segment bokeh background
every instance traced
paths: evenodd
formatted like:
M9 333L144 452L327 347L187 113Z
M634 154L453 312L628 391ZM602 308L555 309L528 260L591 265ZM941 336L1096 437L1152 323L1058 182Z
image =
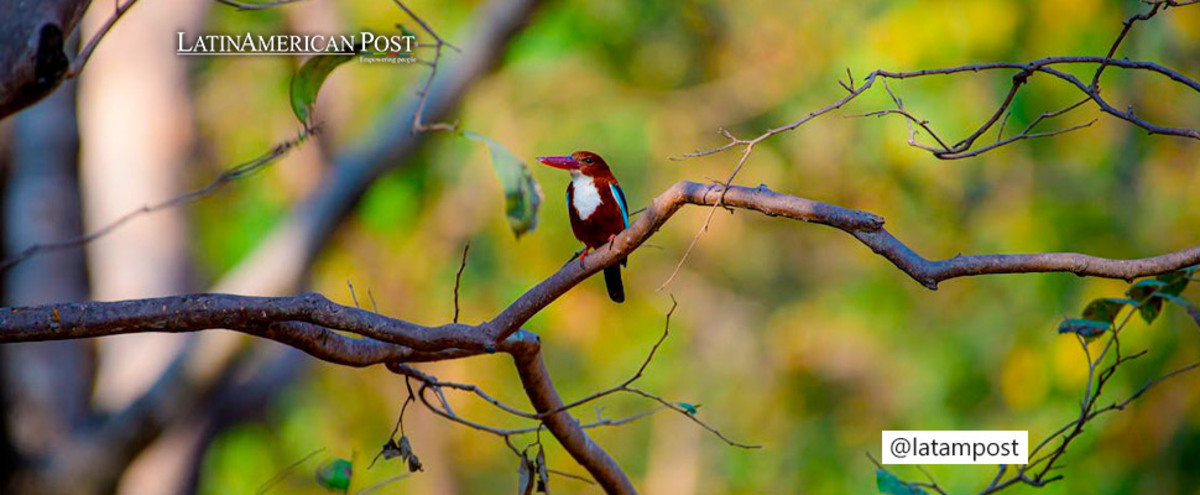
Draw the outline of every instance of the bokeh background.
M684 209L628 261L625 304L611 304L598 280L588 280L531 320L558 388L568 400L616 384L634 372L661 331L672 294L679 302L669 337L640 385L671 400L702 404L698 416L734 439L764 446L756 451L732 447L671 412L591 434L648 494L867 493L875 491L874 455L883 429L1017 429L1037 441L1075 416L1087 376L1080 345L1054 329L1094 297L1121 296L1127 284L1061 274L992 276L948 281L930 292L838 230L742 212L718 213L674 282L659 291L709 212L693 207ZM311 269L310 288L348 305L352 283L362 303L369 288L383 313L431 325L448 321L453 311L451 294L463 244L472 244L461 290L462 321L482 322L555 270L577 249L563 204L567 175L536 164L534 157L586 149L601 153L613 167L635 210L676 181L724 178L737 160L734 153L676 162L668 157L721 144L720 127L746 138L826 105L845 94L836 82L850 69L858 79L874 69L907 70L1061 55L1102 55L1138 1L967 1L653 2L586 0L545 3L510 43L495 70L476 82L449 120L494 139L528 162L545 195L538 230L516 239L505 222L502 192L485 147L449 133L436 134L371 186ZM883 215L890 230L924 256L1070 250L1108 257L1144 257L1195 245L1200 228L1200 144L1179 138L1153 136L1086 106L1048 127L1100 120L1090 128L1054 138L1023 142L974 158L946 163L907 145L905 124L897 118L846 118L891 105L881 86L848 107L759 145L737 181ZM207 32L384 31L408 19L392 3L320 1L260 12L241 12L214 4L174 9L146 0L113 32L172 16L139 50L160 55L125 61L126 77L114 83L151 99L155 91L173 92L166 125L116 146L129 109L105 107L106 91L82 79L79 104L84 164L109 142L109 167L134 167L142 149L172 145L161 173L158 197L204 185L223 169L258 154L299 131L286 92L298 60L266 57L174 58L174 25ZM426 73L420 66L349 63L334 73L322 92L317 112L327 131L300 151L196 204L137 221L159 223L141 242L176 245L176 258L147 260L145 250L122 248L132 267L178 273L168 287L102 288L133 279L94 267L119 254L98 242L89 255L94 297L104 299L204 289L232 270L317 183L335 151L390 138L378 126ZM362 467L386 440L405 395L402 379L381 369L351 369L310 361L270 395L262 409L222 429L199 455L198 493L250 493L314 449L326 449L272 490L278 493L323 493L311 476L321 458L354 456ZM1200 493L1200 376L1184 376L1157 387L1131 408L1096 422L1066 455L1064 478L1041 493ZM410 409L405 426L426 471L386 487L386 493L501 493L517 489L517 462L500 439ZM1011 73L994 72L893 82L905 105L953 141L963 137L994 110L1007 90ZM1151 377L1200 358L1200 333L1184 312L1170 307L1154 325L1133 321L1121 345L1150 350L1113 380L1111 398L1121 399ZM1159 62L1196 77L1200 66L1200 6L1172 10L1134 29L1119 55ZM1179 126L1200 126L1200 97L1162 78L1110 69L1102 80L1105 96L1145 117ZM527 404L509 362L501 356L421 366L443 379L475 383L511 404ZM166 351L146 351L148 336L100 353L133 369L97 385L97 400L116 407L139 393L137 376L164 364ZM1036 75L1014 103L1010 131L1079 98L1057 80ZM419 0L408 4L450 41L462 43L480 28L468 22L481 2ZM992 467L936 466L928 469L951 492L972 492L989 482ZM583 419L637 414L656 405L636 397L616 396L576 411ZM147 200L116 208L127 185L84 180L84 207L125 211ZM524 424L469 396L453 396L459 414L498 425ZM547 442L550 467L584 474L555 443ZM402 472L395 461L360 471L366 484ZM598 491L578 481L555 478L553 489L564 494ZM116 43L97 52L96 67L121 61ZM156 77L156 58L181 66L175 79ZM919 471L900 466L897 475L921 480ZM104 218L87 210L90 226Z

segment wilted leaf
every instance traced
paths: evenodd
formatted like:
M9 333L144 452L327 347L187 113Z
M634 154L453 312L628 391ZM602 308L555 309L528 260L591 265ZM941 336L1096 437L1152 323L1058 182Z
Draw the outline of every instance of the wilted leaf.
M323 464L317 469L315 475L317 483L325 489L346 492L350 485L352 474L352 465L350 461L342 458L337 458Z
M1127 304L1138 305L1137 301L1123 298L1103 298L1091 301L1082 314L1083 319L1098 321L1102 321L1112 323L1123 307Z
M543 449L539 448L536 458L535 465L538 479L536 491L549 495L548 486L549 476Z
M382 448L380 454L386 461L394 458L403 456L403 452L393 439L389 439Z
M499 178L505 194L506 215L511 229L517 237L534 230L537 225L537 217L542 197L541 191L526 164L500 144L490 138L468 131L463 131L462 135L467 138L481 142L488 146L492 164Z
M410 456L414 455L412 450L411 443L406 435L401 437L398 447L399 454L401 458L407 460Z
M342 64L353 59L356 55L352 53L331 55L319 55L311 57L292 77L289 95L293 111L302 124L308 125L313 105L316 101L317 95L324 81L333 70Z
M423 467L416 454L411 454L407 459L407 466L410 473L423 470Z
M518 495L532 495L534 486L531 467L529 461L522 454L519 469L519 480Z
M1061 323L1058 328L1058 333L1062 334L1067 333L1072 333L1080 335L1089 341L1099 336L1109 329L1111 325L1109 322L1098 321L1080 318L1068 318Z
M880 493L891 495L927 495L927 492L914 484L905 482L891 473L881 468L876 470L877 488Z

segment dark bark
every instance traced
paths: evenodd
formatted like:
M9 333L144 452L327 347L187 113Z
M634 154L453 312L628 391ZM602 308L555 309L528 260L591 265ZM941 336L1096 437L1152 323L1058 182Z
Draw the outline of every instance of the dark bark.
M65 42L79 22L90 1L86 0L0 0L0 120L39 101L58 87L67 73L69 62L64 50Z

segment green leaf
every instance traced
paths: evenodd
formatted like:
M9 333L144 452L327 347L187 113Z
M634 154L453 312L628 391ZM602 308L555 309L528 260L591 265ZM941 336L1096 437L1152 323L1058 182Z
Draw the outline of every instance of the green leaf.
M1184 308L1196 324L1200 327L1200 307L1199 309L1195 303L1176 295L1168 295L1170 294L1162 296L1162 297Z
M332 55L320 55L311 57L294 75L291 81L289 97L293 111L302 124L309 125L313 105L316 101L317 95L324 81L333 70L342 64L353 59L356 55L351 53Z
M350 461L342 458L337 458L321 465L316 472L316 480L319 485L328 490L346 492L349 488L352 475L352 465Z
M1161 294L1167 294L1177 296L1187 287L1189 280L1189 273L1184 269L1157 276L1155 279L1162 282L1166 285L1157 291Z
M542 194L527 165L503 146L490 138L468 131L462 131L462 136L483 143L488 146L492 164L499 178L505 194L505 209L510 228L518 238L522 235L536 229L538 212L542 198Z
M699 405L696 405L684 402L679 402L675 404L685 411L689 416L694 416L697 412Z
M1162 300L1156 292L1155 295L1148 300L1139 307L1139 313L1148 325L1153 322L1161 312L1162 304Z
M1091 301L1082 314L1083 319L1098 321L1103 321L1112 323L1123 307L1127 304L1131 304L1135 306L1139 303L1131 299L1121 298L1102 298Z
M1167 285L1163 282L1155 279L1145 279L1139 281L1133 285L1126 291L1126 295L1135 300L1141 301L1158 289Z
M1061 323L1058 328L1058 333L1062 334L1067 333L1072 333L1080 335L1089 341L1103 334L1111 326L1111 322L1098 321L1081 318L1068 318Z
M881 493L889 495L927 495L927 492L915 484L905 482L891 473L879 467L876 472L877 489Z
M1147 279L1141 280L1134 284L1126 293L1129 297L1139 302L1138 308L1140 316L1149 324L1153 322L1157 317L1161 310L1162 303L1161 299L1156 296L1161 291L1168 287L1167 282L1157 279Z
M410 36L417 37L416 33L410 30L402 24L398 23L394 25L401 33L404 36Z

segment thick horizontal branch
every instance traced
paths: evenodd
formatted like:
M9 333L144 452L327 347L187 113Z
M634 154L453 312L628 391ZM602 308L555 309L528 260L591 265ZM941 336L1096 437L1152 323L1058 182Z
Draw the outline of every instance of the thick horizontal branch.
M0 310L0 343L74 339L143 332L189 332L210 329L228 329L278 341L335 363L362 366L392 360L410 360L421 361L494 351L496 347L471 327L464 325L448 325L430 328L360 309L336 304L318 294L278 297L257 297L222 294L197 294L125 301L72 303ZM356 338L340 334L332 330L354 333L370 339Z
M635 251L684 204L737 208L829 226L849 233L923 285L934 290L941 281L959 277L1011 273L1054 272L1128 280L1200 264L1200 246L1150 258L1122 260L1070 253L960 255L939 261L922 257L884 228L882 218L874 214L771 191L764 186L753 188L681 181L656 197L628 229L583 261L572 262L526 292L492 320L477 326L453 324L429 327L334 303L318 294L283 297L257 297L216 294L205 294L113 302L72 303L0 310L0 343L71 339L140 332L184 332L215 328L236 330L293 345L319 357L344 364L366 365L387 360L425 360L503 351L504 341L539 311L592 274ZM377 342L362 342L330 331L350 332ZM407 350L377 348L384 343L401 346Z

